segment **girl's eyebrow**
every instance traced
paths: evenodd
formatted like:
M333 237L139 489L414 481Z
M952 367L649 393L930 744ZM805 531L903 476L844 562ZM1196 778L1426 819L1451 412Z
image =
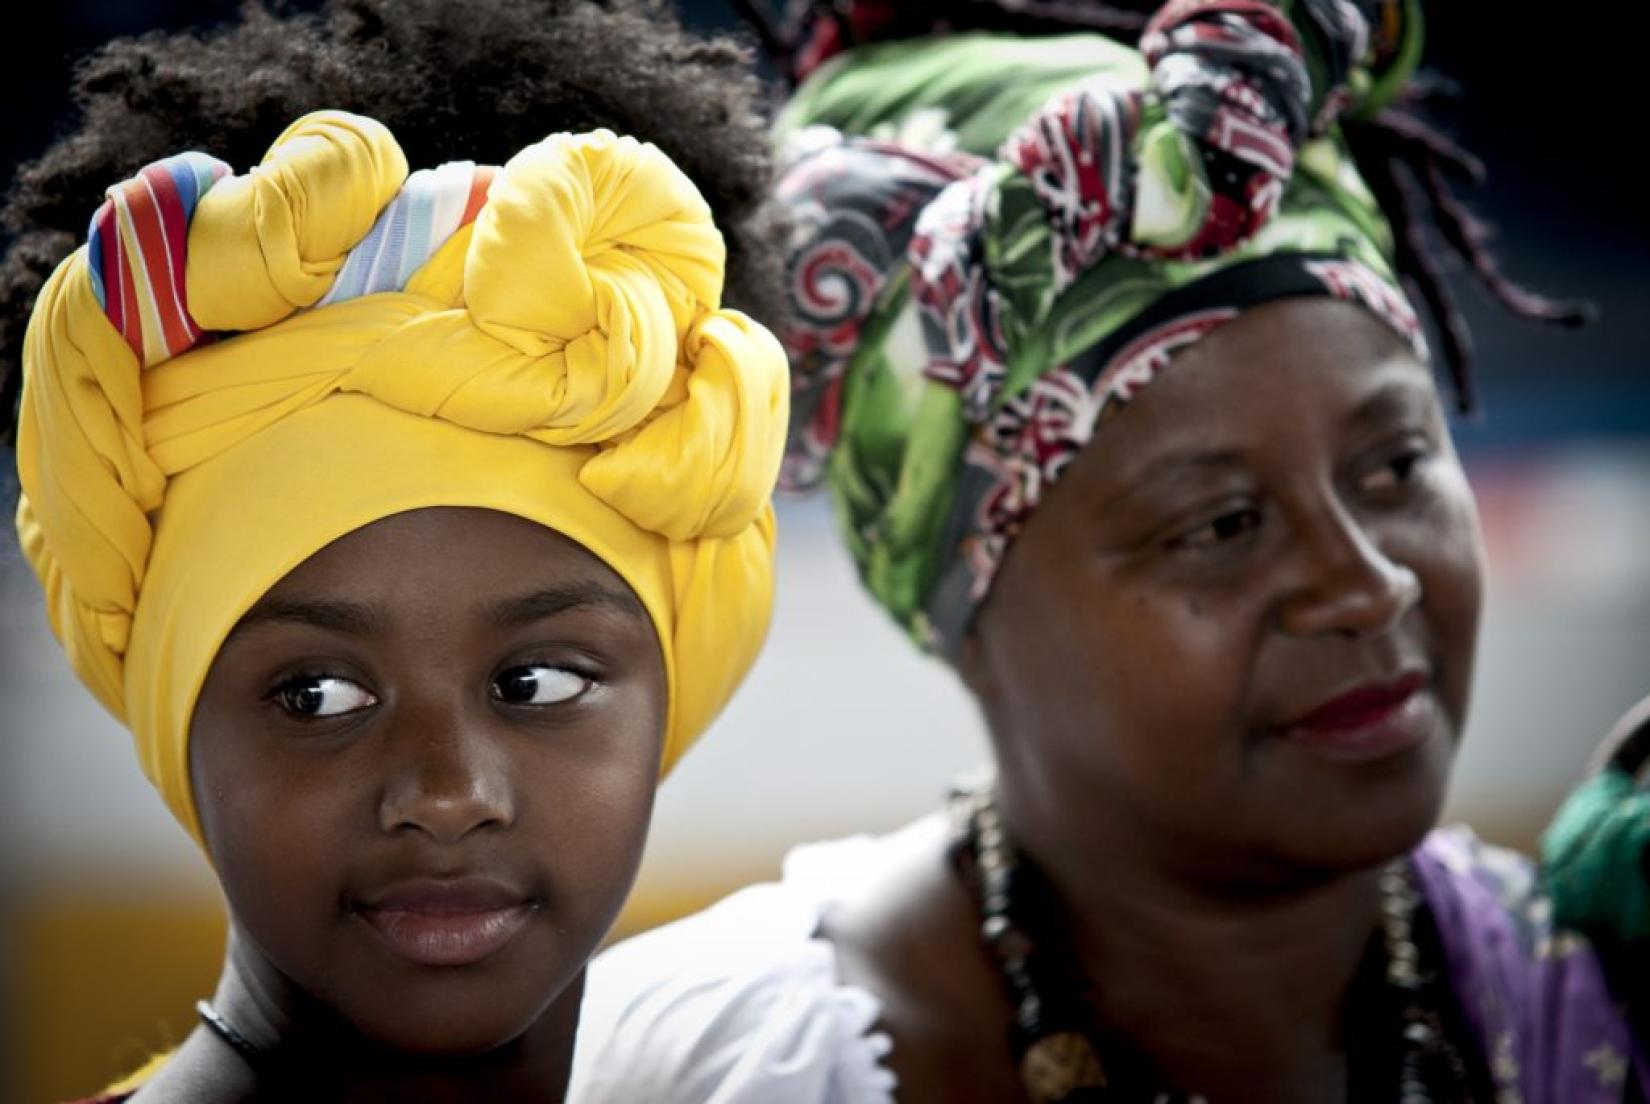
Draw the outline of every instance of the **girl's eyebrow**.
M549 587L495 604L489 609L488 620L507 626L519 626L574 610L593 609L619 613L645 622L648 618L640 603L630 592L613 588L593 582Z
M340 600L334 601L271 600L259 603L238 621L224 643L249 630L268 624L295 624L358 637L381 635L388 630L389 618L376 606ZM602 609L644 621L648 619L638 600L632 594L592 582L550 587L494 604L485 615L490 622L507 626L523 625L577 609Z
M388 622L382 611L372 606L345 601L304 601L272 600L258 603L240 619L227 636L225 643L247 630L266 624L286 623L310 626L333 632L362 637L380 634L386 629Z

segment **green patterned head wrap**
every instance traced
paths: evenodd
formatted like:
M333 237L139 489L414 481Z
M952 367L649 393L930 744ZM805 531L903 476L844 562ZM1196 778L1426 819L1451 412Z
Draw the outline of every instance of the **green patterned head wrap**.
M787 339L794 372L793 422L785 480L794 489L825 482L865 586L924 648L953 655L1014 536L1079 449L1181 350L1253 305L1288 296L1331 296L1365 305L1426 358L1421 328L1396 279L1391 231L1339 135L1338 117L1375 110L1410 73L1419 49L1419 21L1412 6L1395 0L1175 0L1154 17L1137 51L1095 34L1029 39L971 33L864 47L831 59L799 88L781 121L786 168L778 191L797 223L787 261L796 322Z

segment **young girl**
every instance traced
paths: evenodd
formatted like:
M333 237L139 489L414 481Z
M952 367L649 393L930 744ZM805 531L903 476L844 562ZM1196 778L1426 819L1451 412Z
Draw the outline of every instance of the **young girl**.
M729 44L693 39L651 5L353 3L285 22L257 12L224 34L115 43L82 72L85 124L24 174L8 212L24 232L5 261L11 307L33 300L21 351L18 532L59 638L83 681L131 730L146 773L214 864L232 927L220 984L182 1047L114 1091L138 1101L563 1099L587 962L626 897L639 860L656 784L721 708L754 658L769 616L774 530L768 496L779 466L789 396L782 350L761 324L722 304L726 248L715 207L744 259L760 236L764 158L743 59ZM89 216L86 245L68 250L63 229ZM6 316L6 353L15 355L22 317ZM761 266L744 265L740 287L761 287Z
M592 969L573 1098L592 1101L845 1102L1611 1102L1644 1099L1650 1073L1600 959L1585 941L1556 928L1527 862L1435 826L1467 708L1482 591L1478 523L1406 285L1438 310L1445 363L1462 406L1472 403L1463 343L1415 215L1433 203L1449 240L1526 314L1571 316L1502 282L1443 183L1455 151L1410 116L1390 113L1420 50L1417 4L1371 0L1173 0L1155 13L1136 49L1098 35L922 34L926 8L858 0L808 8L794 39L799 86L780 124L791 151L778 190L799 223L790 252L797 414L788 459L795 482L826 484L867 590L928 650L950 662L981 708L994 749L994 775L960 787L950 811L887 838L845 840L794 852L780 884L754 888L684 922L617 947ZM982 3L956 9L1088 13L1095 5Z

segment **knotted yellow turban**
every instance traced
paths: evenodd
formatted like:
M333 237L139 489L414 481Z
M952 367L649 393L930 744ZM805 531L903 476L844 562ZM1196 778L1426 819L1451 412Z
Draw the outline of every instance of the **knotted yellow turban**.
M579 542L612 567L641 597L660 638L669 687L665 771L721 708L755 657L771 612L774 529L768 498L779 466L789 396L782 351L765 328L720 305L725 249L705 201L678 168L655 147L603 131L545 138L498 169L458 162L411 175L395 139L376 121L335 111L300 118L245 177L201 153L169 158L110 191L88 238L42 289L26 336L18 444L20 541L46 590L49 619L79 676L133 732L143 767L181 822L200 837L189 783L187 737L195 700L217 650L234 624L277 580L339 536L393 514L434 505L490 508L534 520Z

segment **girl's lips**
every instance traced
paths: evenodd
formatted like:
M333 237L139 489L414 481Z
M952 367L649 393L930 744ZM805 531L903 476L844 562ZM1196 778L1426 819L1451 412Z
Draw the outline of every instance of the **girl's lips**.
M415 964L429 966L461 966L475 964L503 949L526 924L535 908L532 901L495 883L473 880L451 882L426 881L403 884L359 907L355 911L397 953Z
M1372 760L1410 748L1424 741L1436 727L1436 701L1426 690L1431 679L1424 673L1413 672L1387 682L1365 684L1339 695L1282 726L1279 733L1285 740L1340 761L1357 762Z

